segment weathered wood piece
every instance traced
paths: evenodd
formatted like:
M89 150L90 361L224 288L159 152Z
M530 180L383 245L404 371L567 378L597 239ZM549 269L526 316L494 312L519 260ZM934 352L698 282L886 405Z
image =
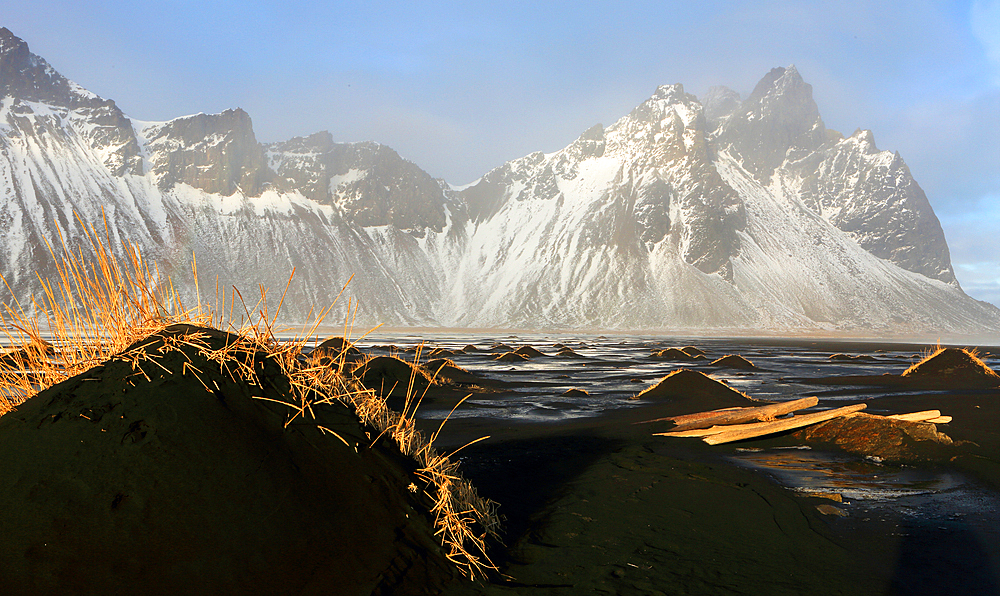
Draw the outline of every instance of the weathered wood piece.
M721 432L702 438L707 444L714 445L752 438L799 428L866 409L866 404L862 403L810 414L797 415L790 418L753 424L741 425L741 428Z
M645 423L665 421L671 421L676 424L669 432L673 433L695 429L704 429L714 426L738 424L755 420L766 421L802 409L812 407L818 404L818 397L809 397L790 401L753 407L731 408L656 419L643 422ZM663 435L667 436L682 436L680 435ZM700 435L684 435L688 436L702 436Z
M895 414L886 416L887 418L904 421L915 422L928 421L932 419L941 417L941 412L938 410L926 410L928 411L923 411L905 414Z
M705 428L675 431L669 431L657 433L653 433L653 436L680 437L680 438L699 437L703 437L720 433L726 430L738 428L747 425L729 425L727 426L713 426L709 428Z
M946 424L952 421L953 417L947 415L943 415L938 417L925 420L927 422L937 424Z

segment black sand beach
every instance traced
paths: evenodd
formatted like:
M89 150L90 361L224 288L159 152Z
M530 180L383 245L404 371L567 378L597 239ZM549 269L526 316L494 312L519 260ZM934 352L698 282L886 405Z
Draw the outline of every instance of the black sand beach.
M870 412L893 414L938 408L955 419L937 427L956 443L948 445L901 439L889 429L866 429L865 448L887 454L875 434L893 443L897 458L860 454L799 431L712 447L699 440L652 436L658 425L640 422L689 411L729 406L704 397L690 405L679 399L654 401L551 421L532 414L530 422L485 413L449 419L437 443L446 452L487 434L491 438L461 450L462 470L483 495L497 501L506 520L505 544L493 550L501 571L489 584L455 584L455 594L1000 594L1000 388L963 388L959 379L900 384L894 379L920 358L925 346L794 342L720 348L753 353L754 368L773 373L728 372L751 398L780 381L784 399L821 394L821 408L864 401ZM799 453L833 471L844 464L863 469L870 494L860 494L841 476L841 492L783 485L774 470L747 465L739 459L748 454L800 460ZM629 369L642 376L645 354L630 341L629 349L577 349L579 355L601 353L589 362L635 394L659 378L659 373L631 384ZM485 404L519 398L517 379L532 383L553 382L563 368L550 358L553 373L529 375L517 368L490 373L476 366L475 356L455 359L497 382L487 393L472 396ZM829 377L858 371L833 356L847 347L868 356L848 361L887 382L877 387L847 383L831 391ZM877 478L918 472L954 479L952 486L933 488L926 479L902 488L887 480L882 498ZM429 391L422 407L432 411L437 401L448 405L463 388L436 387ZM684 367L721 378L724 370L707 359L657 369L664 374ZM793 369L811 375L793 380L773 371L794 361ZM536 402L572 411L554 387L550 400ZM592 396L601 394L571 373L561 382L580 385ZM615 345L619 339L591 340L591 345ZM713 360L725 356L714 346L708 351ZM420 422L436 428L436 415Z
M138 399L100 370L67 381L0 418L0 443L12 480L0 493L8 512L3 576L15 593L100 593L107 587L128 591L143 580L143 593L167 593L178 588L246 594L266 586L268 594L1000 594L1000 388L959 374L902 375L920 356L924 346L805 341L433 337L420 347L421 363L436 357L411 382L418 338L404 338L397 346L375 341L359 344L345 365L398 410L416 406L403 387L413 383L417 405L416 426L461 463L460 473L496 504L504 522L499 539L489 538L489 555L498 568L473 582L451 568L433 536L431 506L407 484L417 479L416 466L383 442L362 450L363 428L339 409L324 411L321 423L338 432L335 438L299 423L283 431L274 406L248 398L280 393L280 380L257 390L225 385L225 399L196 397L193 375L152 378L151 392ZM866 403L853 431L822 425L713 447L698 439L655 436L673 424L659 419L699 411L818 396L820 409ZM28 454L17 430L33 415L32 436L54 437L46 428L72 429L69 438ZM76 436L112 424L114 446L70 449L63 444ZM953 417L948 424L896 423L881 415L936 409ZM677 345L704 357L676 362L657 355ZM311 361L323 366L339 366L334 346ZM726 367L723 356L740 354L754 366ZM85 420L76 415L94 411L95 399L111 409ZM979 355L995 369L999 350L987 348ZM39 477L38 469L52 470L62 480ZM47 426L54 414L75 414Z

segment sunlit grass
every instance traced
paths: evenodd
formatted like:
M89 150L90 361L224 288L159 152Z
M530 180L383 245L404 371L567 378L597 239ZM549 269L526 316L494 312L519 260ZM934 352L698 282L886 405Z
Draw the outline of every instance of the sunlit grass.
M322 364L304 357L302 352L333 305L317 312L312 323L304 325L291 340L277 341L275 325L286 294L279 298L273 314L269 312L267 289L260 287L257 302L249 308L239 290L216 287L214 306L204 304L197 283L197 263L192 261L196 298L194 307L186 309L170 280L142 258L136 245L125 246L123 260L115 257L107 228L103 237L82 222L84 241L94 256L88 259L82 248L72 252L61 237L61 254L49 246L57 272L56 280L39 279L44 292L29 304L14 302L3 305L0 318L9 352L0 355L0 416L10 412L42 391L111 359L129 362L135 374L147 377L151 366L160 373L191 375L208 390L203 371L187 360L178 372L158 363L167 352L193 350L225 373L252 386L262 384L255 364L261 355L278 364L291 389L282 404L290 408L285 427L297 420L315 420L314 407L341 401L352 407L364 424L374 429L372 444L388 435L402 453L415 459L423 486L410 485L430 496L436 533L448 556L468 577L476 578L495 568L486 553L486 538L499 530L495 504L478 496L474 488L457 473L458 462L431 447L436 434L429 439L416 430L414 416L423 395L415 396L416 357L402 414L392 411L378 393L364 388L345 371L344 356ZM153 352L139 341L179 323L193 326L181 333L161 334L162 344ZM208 326L231 334L221 348L208 341ZM346 338L354 330L349 306L344 328Z
M979 358L980 351L976 348L955 348L955 353L961 353L964 357L948 363L952 367L958 366L969 372L974 372L989 377L995 377L1000 378L1000 376ZM921 371L925 367L933 363L935 359L950 349L938 345L923 351L921 359L902 372L902 377L910 376Z

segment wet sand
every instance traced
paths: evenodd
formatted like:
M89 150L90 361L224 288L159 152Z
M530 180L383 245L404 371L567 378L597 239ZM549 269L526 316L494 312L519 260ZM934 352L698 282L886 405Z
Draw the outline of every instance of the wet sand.
M360 546L373 557L392 559L389 573L358 579L353 593L367 593L365 581L382 586L383 593L465 594L1000 594L1000 387L964 387L954 379L924 383L898 380L924 347L909 345L812 341L672 340L560 337L558 342L534 342L527 359L497 358L525 346L524 338L461 338L435 342L450 353L423 350L447 376L445 382L429 382L418 409L416 426L430 435L466 395L471 395L444 425L434 445L446 454L457 450L462 473L505 517L502 541L491 544L490 555L500 570L483 581L460 579L455 570L440 568L443 557L428 528L406 512L423 507L407 489L414 467L372 448L371 460L356 460L362 432L345 410L323 423L357 444L323 434L314 427L279 432L281 417L250 397L250 386L219 379L220 390L195 399L193 379L154 375L139 401L112 381L129 378L124 364L103 365L1 419L11 442L28 430L11 430L33 415L31 431L61 419L45 436L63 441L51 449L63 475L77 481L95 476L73 519L83 545L109 527L106 544L119 544L125 534L139 545L149 543L141 531L121 531L101 520L127 517L136 528L150 528L145 509L133 509L144 494L151 502L199 504L198 540L175 536L164 542L170 546L142 557L165 577L178 578L171 554L177 544L195 544L213 556L225 548L240 548L234 560L253 559L272 538L236 539L241 531L261 533L259 519L271 518L253 508L269 507L294 495L302 523L271 523L270 534L284 537L298 549L278 548L289 562L284 576L273 561L252 567L253 574L232 578L232 564L219 566L221 575L180 574L180 582L216 580L221 592L250 578L273 593L307 593L299 562L310 556L312 570L327 570L323 589L348 586L328 558L357 573L359 567L342 554ZM892 453L901 455L890 462L864 457L800 431L711 447L696 438L669 438L652 434L670 429L667 421L648 421L748 402L747 398L778 401L817 395L822 409L864 401L870 413L887 414L939 409L954 421L939 426L951 443L901 443ZM82 594L107 575L96 560L82 566L79 556L108 557L65 540L65 525L48 525L51 516L11 516L8 520L36 520L25 539L61 545L62 550L39 560L68 570ZM415 341L401 342L398 347L374 341L361 351L383 358L364 369L367 380L389 394L389 404L402 411L406 391L390 390L410 369ZM805 471L836 476L834 467L844 465L877 489L898 489L898 479L911 476L931 479L906 483L901 495L869 500L843 474L819 495L802 490ZM64 445L86 436L113 436L105 451L88 449L66 460ZM672 348L704 350L706 358L665 361L654 356ZM246 428L249 439L217 446L218 428ZM730 353L744 355L756 368L729 368L714 363ZM685 380L679 391L644 391L666 377ZM165 417L158 412L183 396L187 418ZM261 481L260 460L275 461L274 483ZM177 530L172 520L191 518L185 511L164 516L163 533ZM322 524L358 524L360 537L332 527L328 532ZM54 466L19 462L23 477ZM213 482L193 482L190 470L196 463ZM231 499L249 486L259 493L257 500ZM26 484L12 483L27 501L38 500ZM110 489L108 473L116 483L141 482L128 490ZM985 361L996 369L1000 350L987 349ZM113 551L120 560L135 558L133 547ZM233 426L234 403L249 421ZM93 416L98 401L116 416ZM80 474L80 454L95 458ZM413 528L413 537L400 539L398 528ZM164 582L143 589L166 591ZM141 469L140 479L130 477L132 468ZM684 368L696 374L669 375Z
M712 447L696 439L655 437L655 425L635 423L678 413L669 401L608 410L599 415L542 422L484 416L455 417L446 424L437 444L446 452L487 434L491 438L461 450L462 470L483 495L498 502L507 522L504 543L491 551L502 572L487 582L454 584L448 594L1000 594L1000 513L995 508L1000 498L1000 390L914 391L914 387L873 389L859 384L835 388L837 405L862 400L875 412L909 412L933 408L955 417L953 422L939 427L959 444L920 451L911 461L874 464L887 473L908 468L952 473L983 502L981 516L938 510L925 512L889 503L874 509L861 502L806 495L781 485L769 474L736 464L735 456L744 451L773 452L804 444L794 433ZM539 375L520 374L509 368L488 395L476 394L474 398L502 401L518 389L518 381L540 383ZM429 409L454 403L467 392L460 388L436 388L424 398ZM888 361L885 371L899 374L907 366L877 352L885 347L860 344L873 358ZM705 361L676 364L711 374L719 372ZM801 397L817 393L811 381L788 391ZM824 357L845 351L843 344L815 347ZM814 444L810 453L839 453L835 446ZM437 430L439 418L417 420L426 430ZM835 358L821 372L850 368ZM604 362L610 368L630 368L634 361ZM753 364L766 369L767 358L758 357ZM740 387L754 397L753 383ZM553 387L553 405L562 390Z

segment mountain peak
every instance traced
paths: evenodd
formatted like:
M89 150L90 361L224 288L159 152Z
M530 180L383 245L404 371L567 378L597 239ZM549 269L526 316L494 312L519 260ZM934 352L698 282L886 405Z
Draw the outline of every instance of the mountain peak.
M671 103L682 101L686 98L686 94L683 85L678 83L679 84L667 85L663 85L659 86L651 98L657 100L664 100Z
M5 27L0 27L0 55L2 55L18 51L28 51L27 43L13 34L10 30Z
M723 145L729 147L735 155L741 156L749 170L761 180L766 180L783 161L789 149L796 148L810 150L818 148L826 139L826 130L820 117L818 107L812 97L812 87L803 80L796 68L792 65L786 68L780 67L773 68L759 81L750 95L724 124L721 130L720 139Z
M748 99L748 103L759 102L771 97L792 96L799 100L812 102L812 87L805 82L793 64L786 68L778 67L771 69L757 84Z
M94 107L114 104L100 98L64 77L42 58L31 53L27 43L15 35L8 28L0 28L0 97L9 96L24 100L44 102L69 107L89 106Z

